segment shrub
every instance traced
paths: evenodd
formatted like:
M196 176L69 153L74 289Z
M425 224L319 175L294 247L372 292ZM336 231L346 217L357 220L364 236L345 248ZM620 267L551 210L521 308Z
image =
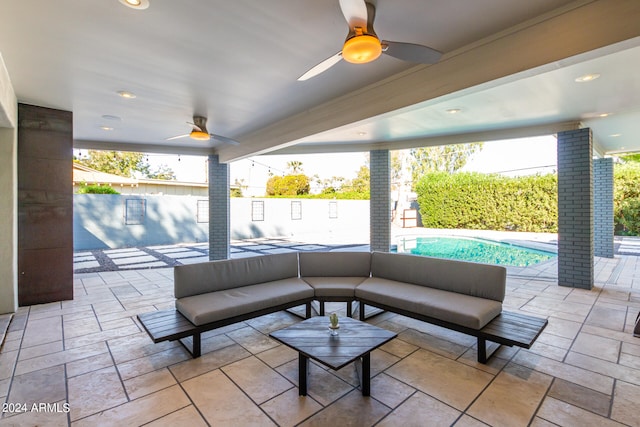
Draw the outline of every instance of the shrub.
M445 172L428 174L422 177L416 186L423 226L435 228L461 228L545 232L557 232L557 179L554 174L513 178L508 178L497 175L485 175L473 173L459 173L451 175ZM614 167L614 218L616 234L631 235L640 235L640 173L640 164L634 161Z
M76 194L121 194L110 186L106 185L90 185L82 184L78 190Z
M296 174L298 175L273 176L267 181L266 188L267 195L272 196L296 196L308 194L310 190L310 186L308 177L302 174Z
M543 232L557 232L557 182L555 174L510 178L497 175L489 175L474 173L463 173L449 174L445 172L425 174L416 185L423 226L433 228L456 228Z
M631 235L640 235L640 184L640 163L629 163L615 166L614 171L614 217L616 234Z

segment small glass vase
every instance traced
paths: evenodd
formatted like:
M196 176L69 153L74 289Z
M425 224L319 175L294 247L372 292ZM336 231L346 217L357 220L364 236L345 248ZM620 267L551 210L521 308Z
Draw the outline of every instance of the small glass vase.
M338 325L334 327L335 326L330 325L329 327L330 335L332 336L336 336L339 334L339 330L340 326Z

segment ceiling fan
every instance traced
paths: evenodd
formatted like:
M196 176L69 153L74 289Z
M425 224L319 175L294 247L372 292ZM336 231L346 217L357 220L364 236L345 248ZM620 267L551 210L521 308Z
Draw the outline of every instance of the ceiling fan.
M375 17L375 5L364 0L339 0L342 12L349 26L349 32L341 51L321 62L299 77L297 81L304 81L325 71L343 59L352 63L366 63L375 60L383 53L399 59L411 62L429 64L436 63L442 55L440 51L418 44L380 40L373 29L373 25Z
M200 116L193 116L193 122L186 122L193 127L191 132L187 134L180 135L168 138L165 140L172 140L186 137L190 137L192 139L200 141L207 141L212 138L221 142L233 145L239 145L238 141L222 136L207 132L206 124L207 118Z

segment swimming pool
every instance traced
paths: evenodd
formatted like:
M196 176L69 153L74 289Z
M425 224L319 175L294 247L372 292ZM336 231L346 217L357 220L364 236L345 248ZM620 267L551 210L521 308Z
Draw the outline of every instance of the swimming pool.
M397 252L404 252L418 255L452 259L508 266L531 266L556 257L555 253L504 243L481 239L461 237L441 237L423 237L401 238L398 242Z

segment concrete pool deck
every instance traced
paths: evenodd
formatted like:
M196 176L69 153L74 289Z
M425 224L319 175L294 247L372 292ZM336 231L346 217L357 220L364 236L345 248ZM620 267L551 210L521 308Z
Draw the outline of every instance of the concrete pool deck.
M208 243L204 242L101 250L83 251L74 253L74 273L133 270L155 268L163 268L208 261ZM338 242L335 238L328 239L321 235L307 235L303 241L284 237L278 238L260 238L231 241L231 258L238 258L250 256L298 251L369 251L369 245L360 241L358 236L342 236ZM404 238L408 239L427 236L462 236L483 238L553 252L557 252L557 235L552 233L535 233L507 232L484 230L440 230L420 228L392 228L392 244L396 245ZM557 260L553 259L533 266L525 267L507 267L509 274L517 276L537 277L541 279L557 280ZM615 236L615 255L640 255L640 237Z
M85 251L74 253L74 273L80 273L131 270L172 267L177 265L192 264L209 260L209 252L208 243L186 243L182 244L168 245ZM356 244L321 244L296 241L284 238L260 238L254 239L231 241L231 258L238 258L261 255L301 251L361 250L368 250L368 245Z

